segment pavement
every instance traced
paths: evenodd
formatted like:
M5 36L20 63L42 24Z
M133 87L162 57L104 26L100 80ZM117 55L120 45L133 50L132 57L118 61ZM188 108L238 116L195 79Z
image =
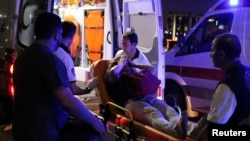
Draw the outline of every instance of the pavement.
M0 141L14 141L12 134L12 130L7 131L3 131L4 126L2 124L0 127Z

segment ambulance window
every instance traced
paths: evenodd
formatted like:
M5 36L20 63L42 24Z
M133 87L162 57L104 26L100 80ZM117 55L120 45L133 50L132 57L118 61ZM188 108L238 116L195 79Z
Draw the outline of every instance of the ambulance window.
M51 10L52 6L50 4L52 3L45 3L44 0L26 0L28 1L23 1L19 4L21 5L20 10L21 11L20 13L18 25L17 40L20 45L25 48L26 48L31 45L35 38L34 33L34 22L37 16L42 13L47 12Z
M205 19L195 30L192 35L188 37L190 38L187 38L185 43L181 50L177 55L191 54L195 53L208 52L211 50L211 45L213 40L216 35L226 32L229 32L231 28L232 23L233 15L232 13L222 13L224 14L213 15Z

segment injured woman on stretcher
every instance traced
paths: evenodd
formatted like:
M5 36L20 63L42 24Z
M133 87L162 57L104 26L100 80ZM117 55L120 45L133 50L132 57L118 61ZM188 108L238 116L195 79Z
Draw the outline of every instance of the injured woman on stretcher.
M154 67L150 65L135 64L131 61L129 59L121 61L122 57L113 59L110 63L106 72L105 77L106 84L108 92L118 105L124 107L131 112L134 118L139 121L146 123L159 130L167 133L173 136L178 138L185 139L187 131L187 115L185 111L182 112L174 109L174 108L163 101L156 98L153 93L146 94L142 95L136 95L130 90L126 86L130 82L124 82L127 80L123 79L123 74L133 73L138 71L143 72L149 71L150 72L154 71Z

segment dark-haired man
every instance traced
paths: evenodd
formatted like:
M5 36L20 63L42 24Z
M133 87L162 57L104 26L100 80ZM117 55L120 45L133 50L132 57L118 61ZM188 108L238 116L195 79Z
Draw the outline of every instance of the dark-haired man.
M202 119L193 129L191 128L188 133L191 136L195 138L201 131L206 132L207 130L203 128L205 127L207 122L210 125L214 126L227 125L231 126L240 124L241 121L250 115L250 68L242 64L240 60L241 48L240 40L236 35L229 33L224 33L215 37L212 43L211 51L210 56L211 57L215 67L220 68L224 73L224 77L219 82L216 88L213 96L211 101L210 110L207 116Z
M240 41L237 36L229 33L228 33L217 36L214 40L212 46L211 54L210 55L213 61L215 67L222 69L224 73L224 77L218 84L215 91L212 101L209 113L207 119L211 122L221 124L227 124L231 125L234 124L238 124L245 118L250 114L250 74L250 68L242 64L239 58L241 53L241 46Z
M83 89L76 85L76 79L74 65L73 61L70 55L70 51L69 48L72 42L73 42L74 36L76 32L76 27L74 23L69 21L64 21L62 24L62 29L63 31L62 36L62 40L60 46L57 50L54 51L54 54L60 58L63 62L65 64L67 71L67 73L69 80L70 85L69 83L70 88L74 94L75 95L80 95L90 93L93 88L98 84L98 78L96 77L91 79L87 84L85 88L86 89Z
M35 42L21 54L17 58L14 65L14 71L13 78L15 90L14 105L15 105L14 110L13 133L15 141L60 141L60 135L67 121L69 114L80 120L82 122L88 125L99 134L104 134L106 130L102 122L98 119L77 99L73 95L69 87L69 78L68 80L66 69L62 61L56 56L53 53L59 46L61 42L62 26L60 17L51 13L43 13L36 18L35 25ZM83 134L88 132L87 131L82 131Z

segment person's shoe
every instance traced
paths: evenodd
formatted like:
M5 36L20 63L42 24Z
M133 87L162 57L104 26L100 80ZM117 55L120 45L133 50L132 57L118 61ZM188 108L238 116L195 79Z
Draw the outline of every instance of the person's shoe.
M12 130L12 123L9 123L8 125L7 123L3 129L3 131L7 132L8 131Z

